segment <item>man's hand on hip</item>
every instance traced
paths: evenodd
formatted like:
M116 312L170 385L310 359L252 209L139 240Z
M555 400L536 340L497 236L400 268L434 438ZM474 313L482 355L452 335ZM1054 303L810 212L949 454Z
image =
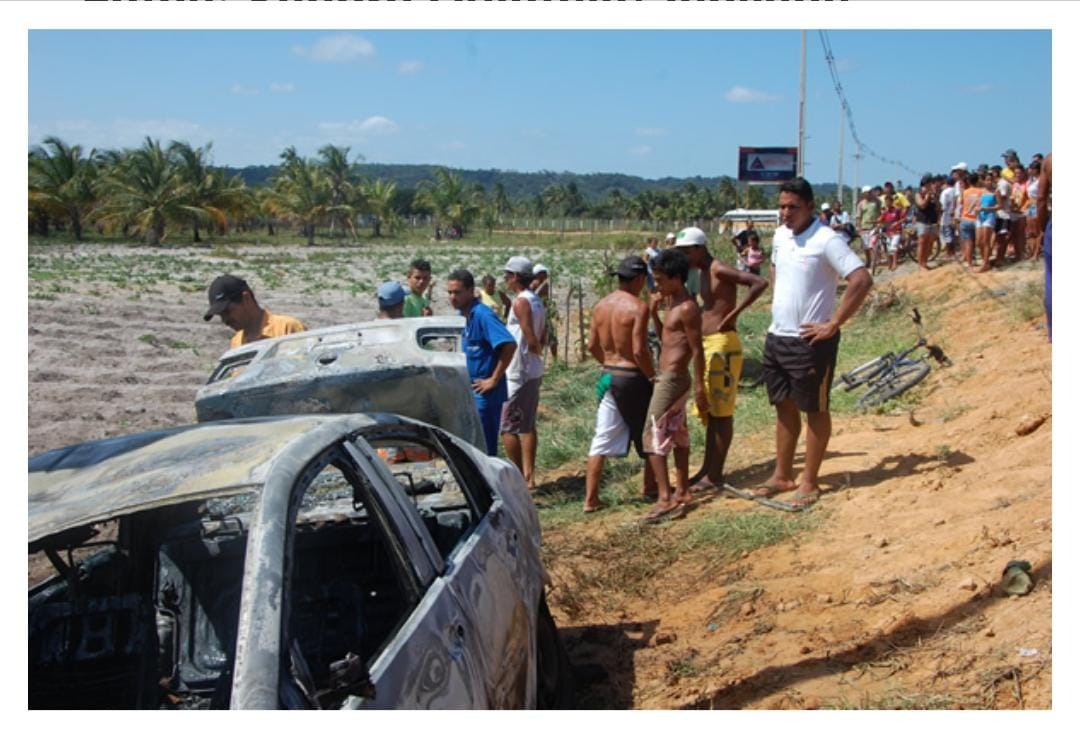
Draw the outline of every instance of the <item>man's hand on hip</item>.
M839 326L831 321L825 322L805 323L800 325L800 336L811 344L829 339L838 333Z

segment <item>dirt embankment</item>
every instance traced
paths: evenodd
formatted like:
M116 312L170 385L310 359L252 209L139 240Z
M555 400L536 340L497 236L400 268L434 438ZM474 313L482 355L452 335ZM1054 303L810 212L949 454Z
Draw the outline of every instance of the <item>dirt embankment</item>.
M834 419L834 433L822 471L823 498L813 510L817 523L794 540L759 549L719 569L702 557L692 555L653 579L644 595L624 595L570 610L553 607L576 664L581 666L583 702L596 707L814 708L823 707L944 708L1050 708L1052 644L1051 445L1051 349L1038 320L1019 322L1008 297L1041 281L1041 271L1016 269L975 277L950 264L929 273L904 275L891 282L923 312L930 340L942 345L955 364L930 372L915 410ZM557 547L573 534L610 535L625 518L605 517L546 533L544 542L556 549L550 570L558 583L571 583L590 560L559 557ZM1036 585L1028 596L1009 598L995 589L1004 567L1013 558L1031 562ZM762 454L760 463L729 466L732 482L745 486L766 478L771 468L771 434L748 438ZM695 512L756 511L758 506L735 499L705 498Z

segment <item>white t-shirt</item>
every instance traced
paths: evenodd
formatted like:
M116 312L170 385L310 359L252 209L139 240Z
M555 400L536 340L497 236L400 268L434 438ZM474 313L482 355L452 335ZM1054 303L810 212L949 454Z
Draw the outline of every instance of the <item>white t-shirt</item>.
M507 369L506 374L509 383L508 387L511 394L514 390L514 383L519 385L542 376L544 371L543 359L540 354L529 352L523 331L512 307L507 318L507 328L517 345L513 358ZM539 337L545 323L545 311L542 301L534 292L527 288L517 295L515 299L526 298L530 306L534 333Z
M864 265L863 260L851 250L839 234L815 220L801 234L795 235L787 226L780 226L773 235L772 262L776 270L772 309L772 323L767 331L779 336L799 336L799 326L804 323L825 322L833 316L838 280Z
M940 197L941 213L941 223L943 227L952 224L956 201L956 193L954 187L947 187L942 189Z
M1002 178L998 181L995 192L1003 197L1003 202L1000 209L997 210L996 214L999 219L1011 219L1012 202L1011 201L1011 185L1007 179Z

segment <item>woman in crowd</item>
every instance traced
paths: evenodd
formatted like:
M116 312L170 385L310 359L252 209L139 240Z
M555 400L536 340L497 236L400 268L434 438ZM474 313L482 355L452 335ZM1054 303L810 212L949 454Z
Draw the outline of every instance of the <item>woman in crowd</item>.
M919 191L914 194L914 217L916 232L918 238L917 253L917 262L920 270L928 270L927 260L933 243L936 239L938 230L937 225L939 214L939 207L934 182L934 176L927 174L921 179Z
M1039 226L1036 210L1037 200L1039 192L1039 181L1041 174L1041 161L1036 160L1029 163L1027 188L1028 204L1026 209L1027 217L1027 234L1029 257L1033 261L1040 257L1042 249L1042 239L1043 233Z
M977 231L977 221L979 212L980 198L984 192L980 185L981 177L976 171L967 174L965 187L962 192L960 231L964 264L970 268L973 267L973 254Z
M997 219L998 201L995 189L994 173L987 171L980 180L978 211L976 219L976 243L982 263L976 272L982 273L991 270L990 253L997 227Z

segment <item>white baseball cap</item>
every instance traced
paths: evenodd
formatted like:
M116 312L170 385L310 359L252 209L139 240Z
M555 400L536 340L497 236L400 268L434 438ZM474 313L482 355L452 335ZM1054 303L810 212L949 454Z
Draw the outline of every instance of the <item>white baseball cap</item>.
M824 202L821 206L822 211L827 211L831 209L831 206L829 202Z
M679 231L676 237L676 247L689 247L703 245L707 245L707 237L702 229L695 227L689 227Z
M671 232L668 232L665 238L665 242L666 241L677 239L675 233Z
M953 166L950 170L958 170L967 171L969 166L965 163L967 162L960 161Z
M861 192L864 193L868 193L872 191L872 187L868 185L865 185L861 187Z
M541 273L549 273L548 268L542 264L538 263L533 266L533 274L538 275Z

